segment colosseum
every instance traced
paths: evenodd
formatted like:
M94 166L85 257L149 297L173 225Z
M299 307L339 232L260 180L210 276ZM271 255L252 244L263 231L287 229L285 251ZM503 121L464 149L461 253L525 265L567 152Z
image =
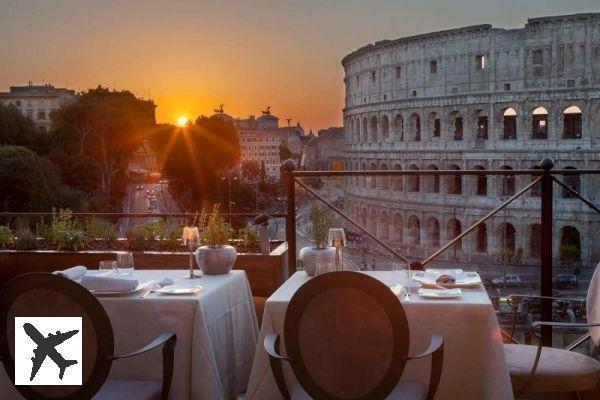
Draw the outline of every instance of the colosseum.
M344 118L347 168L353 170L400 170L535 169L543 157L553 158L555 168L600 169L600 13L531 18L522 29L506 29L479 25L378 42L362 47L341 60L345 71L345 99ZM470 176L352 178L346 186L345 207L353 218L403 253L419 259L450 240L531 181L532 177ZM535 188L465 238L440 259L445 262L458 261L486 265L498 263L517 265L539 265L540 243L540 207L539 188ZM555 184L553 253L557 264L565 267L595 265L600 259L600 216ZM600 200L600 179L594 176L575 175L562 178L563 182L597 204Z

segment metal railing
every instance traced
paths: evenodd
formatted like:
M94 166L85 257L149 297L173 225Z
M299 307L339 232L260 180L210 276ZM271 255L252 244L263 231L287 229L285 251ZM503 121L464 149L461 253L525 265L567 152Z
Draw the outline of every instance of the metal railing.
M296 185L300 186L336 213L362 231L370 238L400 260L407 263L414 269L421 269L473 231L479 226L538 184L541 184L540 197L541 243L540 255L541 267L540 273L541 287L541 295L551 297L553 288L553 252L552 243L553 221L553 184L556 183L573 196L587 205L593 210L600 213L600 208L560 181L556 176L600 175L600 170L553 169L553 160L546 158L540 162L540 169L516 170L503 169L497 170L392 170L328 171L296 171L295 163L289 159L282 164L282 178L287 187L287 202L286 239L288 243L288 263L291 275L296 269ZM528 184L461 233L428 256L420 260L411 258L402 254L381 240L356 221L300 180L301 178L316 177L396 176L438 176L490 176L488 175L513 176L531 176L535 178ZM552 321L552 304L544 301L541 306L541 318L545 321ZM552 345L552 328L546 325L542 330L545 345Z

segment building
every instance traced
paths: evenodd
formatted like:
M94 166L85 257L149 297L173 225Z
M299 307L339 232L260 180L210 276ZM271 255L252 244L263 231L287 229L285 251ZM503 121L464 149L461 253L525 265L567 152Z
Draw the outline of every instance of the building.
M300 137L304 135L304 131L299 123L294 127L279 127L279 118L271 113L270 106L257 119L253 114L245 119L236 119L224 113L222 104L220 108L215 110L215 114L210 118L220 118L232 122L238 132L241 154L241 163L248 161L256 161L264 165L267 176L273 179L278 179L280 175L280 168L281 164L280 155L280 146L284 145L290 149L294 154L299 154L301 148Z
M600 13L529 19L521 29L499 29L485 24L378 42L363 47L346 56L342 62L345 72L345 97L344 120L347 167L354 170L379 169L437 170L494 169L535 169L543 156L555 159L555 168L600 169ZM531 177L431 177L380 178L350 178L346 188L346 208L356 220L405 253L421 257L450 240L531 181ZM540 209L539 188L535 188L503 213L489 220L455 247L446 257L472 262L539 265L540 243ZM553 252L557 263L572 265L564 253L569 247L578 249L574 263L596 264L600 258L600 217L555 184ZM600 205L600 183L595 176L563 177L564 182L595 203Z
M23 115L29 117L37 128L49 131L52 124L50 117L51 112L58 109L64 104L74 102L77 97L75 91L63 88L56 88L50 84L40 85L33 85L31 80L27 86L11 86L9 92L0 92L0 103L7 105L13 105L19 109Z
M319 130L316 136L310 133L304 137L303 150L304 148L301 168L308 170L321 170L325 171L330 170L338 171L344 169L344 164L345 154L344 150L345 140L344 129L341 127L330 127L330 128Z

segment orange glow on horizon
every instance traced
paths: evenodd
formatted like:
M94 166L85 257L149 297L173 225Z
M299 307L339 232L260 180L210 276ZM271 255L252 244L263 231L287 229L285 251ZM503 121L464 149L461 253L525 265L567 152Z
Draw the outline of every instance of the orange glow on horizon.
M187 126L189 122L189 118L183 115L182 115L177 118L177 124L179 127L183 127Z

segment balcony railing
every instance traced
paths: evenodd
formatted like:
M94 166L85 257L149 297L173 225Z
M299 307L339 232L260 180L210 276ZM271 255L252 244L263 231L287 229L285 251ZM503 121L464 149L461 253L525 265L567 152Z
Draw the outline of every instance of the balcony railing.
M414 269L421 269L452 248L465 237L509 205L539 184L540 214L541 227L540 232L540 281L541 295L550 297L553 293L553 246L552 235L554 222L553 205L554 185L558 185L570 196L579 200L593 211L600 213L600 209L592 202L583 197L576 191L561 181L561 177L589 175L600 175L600 170L553 169L553 162L550 158L541 161L539 169L523 170L389 170L335 171L296 171L294 161L288 160L282 166L282 178L287 186L287 206L286 239L288 243L290 272L296 271L296 186L300 187L322 202L347 222L362 231L365 235L391 254L396 259L409 265ZM341 177L383 177L448 176L453 177L474 176L492 176L494 175L507 177L528 176L532 177L532 181L513 194L501 199L501 203L494 208L469 227L443 245L428 254L421 252L406 254L377 237L376 233L370 231L364 226L322 196L314 189L302 181L302 178ZM552 303L544 302L541 306L541 319L550 322L553 316ZM551 345L552 336L550 327L545 327L544 336L547 345Z

